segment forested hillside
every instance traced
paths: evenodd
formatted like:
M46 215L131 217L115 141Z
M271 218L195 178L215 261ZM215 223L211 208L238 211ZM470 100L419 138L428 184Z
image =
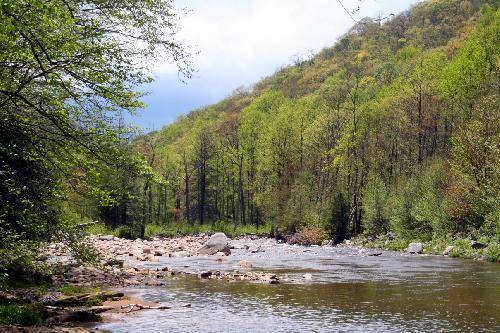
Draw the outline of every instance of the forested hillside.
M220 103L192 112L161 130L136 139L130 147L145 156L145 160L158 175L154 180L134 181L123 168L101 176L108 187L117 193L136 193L116 198L112 206L97 208L91 202L77 201L80 205L75 210L84 215L105 219L110 226L130 225L132 229L149 224L164 226L208 224L221 221L235 225L271 226L272 233L283 234L307 230L333 237L338 242L362 233L373 236L391 231L402 238L428 240L437 235L480 235L498 240L500 233L500 145L499 80L500 14L497 1L462 1L441 0L424 2L385 21L366 18L356 24L331 47L312 57L283 68L248 89L239 89Z

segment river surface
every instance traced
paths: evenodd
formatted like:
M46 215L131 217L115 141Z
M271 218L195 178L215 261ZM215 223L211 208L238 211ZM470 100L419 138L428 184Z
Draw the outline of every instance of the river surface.
M317 247L308 248L276 243L272 240L232 241L237 249L223 262L218 262L212 257L162 258L159 263L148 264L153 268L168 266L174 269L197 272L206 270L233 271L237 262L245 258L253 263L252 270L273 272L284 278L279 285L207 280L201 280L195 277L175 277L167 279L165 286L136 289L142 298L172 305L171 310L144 310L124 317L119 321L102 324L98 327L115 332L195 332L199 333L248 332L500 332L500 265L489 263L447 258L438 256L417 256L385 251L381 256L369 256L370 251L349 248ZM259 245L264 252L252 253L244 248L246 242L251 249ZM181 307L186 303L191 303L191 308Z

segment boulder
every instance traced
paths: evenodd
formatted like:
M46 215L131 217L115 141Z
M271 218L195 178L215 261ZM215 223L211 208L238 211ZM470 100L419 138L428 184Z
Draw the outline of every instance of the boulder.
M477 241L472 240L470 243L472 248L475 249L482 249L487 247L487 245Z
M423 251L423 244L421 243L410 243L407 249L407 252L410 253L417 254L421 254Z
M201 247L198 251L199 254L203 254L212 255L222 251L226 255L230 255L231 252L228 244L229 240L224 233L216 233L211 236L204 246Z
M205 272L201 272L199 275L200 278L204 279L208 278L212 276L212 272L211 271L207 271Z
M147 246L144 246L142 252L145 254L150 254L152 250L151 251L151 247Z
M451 245L449 246L447 246L444 251L443 254L445 256L449 255L453 250L455 247Z

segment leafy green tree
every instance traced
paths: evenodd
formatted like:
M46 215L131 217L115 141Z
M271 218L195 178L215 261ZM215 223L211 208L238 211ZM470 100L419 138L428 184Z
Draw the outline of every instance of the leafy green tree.
M114 193L98 181L103 174L115 170L117 165L125 166L136 176L150 176L150 169L144 161L133 156L120 140L121 134L130 130L119 125L120 112L133 112L144 105L138 100L143 93L136 91L137 86L151 81L143 60L161 55L178 64L181 73L190 76L190 64L183 45L175 40L176 16L170 1L59 0L49 1L27 0L6 0L0 4L0 130L3 134L0 152L2 178L0 220L1 230L0 249L8 249L13 239L39 241L49 240L58 230L60 202L68 191L82 189L104 200L113 201L113 196L123 197L125 193Z

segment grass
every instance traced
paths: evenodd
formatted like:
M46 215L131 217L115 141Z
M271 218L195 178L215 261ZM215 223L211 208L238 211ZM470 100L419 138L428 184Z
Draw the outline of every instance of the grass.
M13 325L32 326L40 324L43 322L44 314L44 308L40 304L34 303L35 304L16 305L14 304L0 305L0 324L5 325Z
M493 243L490 243L486 251L486 257L488 261L493 262L499 262L500 260L500 243L496 242L491 242Z
M486 249L473 249L469 239L463 238L454 238L450 236L441 236L439 237L435 237L428 241L422 242L424 246L424 253L429 254L442 255L447 246L453 246L453 250L449 253L449 257L467 259L484 259L491 262L496 262L500 261L500 243L493 241L489 241L482 239L480 241L489 245ZM354 239L353 243L358 246L362 246L370 248L374 248L397 251L405 251L411 242L420 242L420 239L414 239L396 238L389 240L384 234L374 239L369 239L364 236L360 236Z
M67 284L69 285L62 285L58 287L57 286L57 291L61 292L66 296L73 296L86 293L98 292L100 289L96 287L83 286L77 285Z
M405 250L408 246L410 242L406 239L401 238L389 239L384 235L382 235L377 238L373 240L369 240L363 236L358 237L354 240L354 244L370 248L374 248L395 251L401 251Z
M113 230L102 223L97 223L99 224L94 224L87 227L86 226L86 231L91 234L96 235L113 235L117 236L118 232Z
M183 236L192 234L222 232L229 236L235 236L255 234L270 234L270 226L268 225L261 226L258 228L254 225L234 225L228 222L219 221L212 223L190 225L183 223L162 225L150 224L146 226L145 233L145 237L152 237L159 236L170 237Z

